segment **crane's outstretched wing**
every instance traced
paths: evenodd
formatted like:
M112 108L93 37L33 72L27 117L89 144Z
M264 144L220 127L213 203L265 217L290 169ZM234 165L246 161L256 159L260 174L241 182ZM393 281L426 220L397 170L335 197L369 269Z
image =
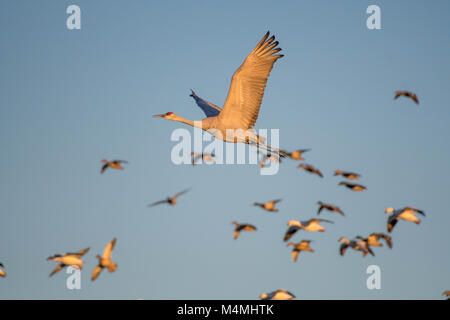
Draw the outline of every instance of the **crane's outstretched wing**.
M284 56L280 54L274 55L282 49L277 47L278 41L272 42L276 39L273 35L270 39L268 31L259 43L233 75L228 95L222 110L218 117L220 120L230 124L236 129L249 129L253 127L256 122L268 78L276 60Z
M217 116L221 112L221 108L197 96L193 90L191 88L191 92L192 92L190 96L193 97L198 106L201 108L207 117L212 117Z

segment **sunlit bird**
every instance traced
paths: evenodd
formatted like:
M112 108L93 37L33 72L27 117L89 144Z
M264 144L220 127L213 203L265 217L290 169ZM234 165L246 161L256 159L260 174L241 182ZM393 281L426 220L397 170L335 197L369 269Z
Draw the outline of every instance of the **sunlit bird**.
M443 295L447 297L447 300L450 300L450 289L449 291L445 291L444 290Z
M343 216L345 216L344 212L337 206L331 204L325 203L321 202L323 201L318 201L317 203L319 206L317 213L319 215L323 209L325 209L329 211L338 213L342 215Z
M49 276L51 276L63 269L64 267L69 266L74 266L81 270L83 266L84 261L81 259L83 255L87 253L88 252L90 248L86 248L75 253L66 253L62 255L61 254L57 254L53 256L47 258L47 261L50 261L59 262L59 263L50 274Z
M286 245L289 246L293 246L292 253L292 258L294 262L296 262L298 258L299 253L302 251L314 252L314 250L309 245L312 240L302 240L301 242L294 244L296 243L290 242Z
M303 157L303 153L310 151L312 149L301 149L288 153L290 152L284 151L284 154L294 160L300 160L298 161L305 160Z
M258 229L256 227L250 224L244 223L245 224L240 224L234 221L233 220L232 225L235 225L234 238L235 239L237 239L238 238L241 231L245 231L252 232L256 231Z
M6 272L4 271L4 267L3 263L0 263L0 268L1 266L0 271L0 277L4 277L2 278L6 277Z
M392 232L393 229L399 220L403 220L413 222L417 224L421 224L421 220L414 214L417 213L423 215L421 216L425 216L425 212L421 210L413 207L405 207L401 209L395 210L391 207L390 207L385 210L385 214L392 213L388 218L387 224L387 228L388 232Z
M299 165L298 166L297 168L303 169L308 172L312 174L315 174L322 178L323 178L323 175L320 170L316 168L309 164L303 164L303 163Z
M344 181L341 182L340 181L338 185L343 185L348 188L352 190L352 191L361 192L366 190L367 188L365 186L358 184L349 183Z
M108 161L105 159L103 159L102 162L104 164L101 169L101 173L105 173L103 172L108 168L120 170L123 170L122 163L128 163L127 161L123 160L118 160Z
M174 205L177 203L177 198L187 192L191 190L190 188L188 189L187 189L178 193L171 197L167 197L167 199L158 201L151 204L147 205L147 207L152 207L157 205L166 203L173 206Z
M275 207L275 203L276 204L282 200L280 199L276 199L278 200L274 200L264 203L256 203L256 202L252 205L257 206L258 206L267 211L274 212L278 212L279 210Z
M259 296L260 299L263 300L291 300L295 298L295 295L288 291L283 289L279 289L275 291L270 293L264 293Z
M214 158L215 156L213 152L212 154L206 153L202 153L200 154L193 152L191 154L192 161L192 165L196 165L200 159L204 162L211 163L215 161Z
M94 269L91 276L91 280L93 281L100 275L101 271L105 268L110 272L112 272L116 271L117 267L117 263L111 261L112 254L112 250L114 249L116 241L116 238L115 238L107 244L104 249L103 254L102 256L98 255L95 257L97 258L99 262L97 266Z
M383 233L372 233L366 238L359 237L363 240L370 246L380 247L384 245L378 240L382 239L384 240L389 248L392 248L393 244L392 242L392 238L390 236Z
M417 104L419 104L419 102L418 98L416 94L408 91L397 91L396 90L394 99L396 99L401 96L403 96L411 99Z
M253 129L258 117L259 111L267 81L274 64L282 55L277 53L282 50L277 47L278 43L272 35L269 39L269 33L268 31L255 48L248 56L241 66L237 69L233 76L227 98L222 109L198 97L192 91L192 96L205 113L207 117L199 121L193 121L185 119L172 112L153 116L169 120L183 123L207 131L217 138L226 142L251 144L278 153L282 153L278 150L274 150L269 146L266 145L264 139L257 135ZM233 134L227 134L227 130L232 130Z
M362 175L352 172L348 172L336 169L334 173L334 176L340 175L348 179L353 180L358 180L361 176Z
M364 240L358 239L350 240L344 237L340 237L342 238L339 238L338 242L342 242L341 247L340 245L339 251L341 256L345 256L344 255L348 247L352 248L356 251L361 251L361 252L364 258L368 252L369 253L373 256L375 255L369 246Z
M284 236L283 240L286 241L290 239L296 232L300 230L304 230L310 232L323 232L327 229L320 225L321 222L333 223L334 222L327 220L314 218L306 221L289 220L287 224L289 227Z

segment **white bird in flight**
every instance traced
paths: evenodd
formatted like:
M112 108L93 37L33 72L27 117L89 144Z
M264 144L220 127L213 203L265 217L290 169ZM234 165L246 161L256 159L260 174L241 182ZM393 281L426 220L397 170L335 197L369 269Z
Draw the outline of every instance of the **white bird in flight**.
M265 35L233 75L227 98L222 109L211 103L198 97L193 91L191 95L196 101L197 105L206 113L206 118L198 121L187 120L172 112L153 116L190 125L190 126L199 128L210 133L217 138L226 142L236 143L240 142L253 145L285 156L284 152L278 149L275 150L269 146L265 144L265 139L256 134L253 128L257 120L261 103L268 78L275 62L285 55L277 54L282 49L277 47L279 43L275 39L273 35L269 38L269 31Z

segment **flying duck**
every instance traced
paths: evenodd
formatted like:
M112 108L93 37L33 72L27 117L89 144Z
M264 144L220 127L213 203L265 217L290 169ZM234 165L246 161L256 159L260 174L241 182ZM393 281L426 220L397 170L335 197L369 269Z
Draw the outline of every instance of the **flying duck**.
M334 176L340 175L350 180L358 180L361 176L362 175L352 172L348 172L336 169L334 173Z
M87 248L79 251L75 253L67 253L63 255L59 254L57 254L53 256L47 258L47 261L50 261L59 262L59 263L53 270L50 274L50 277L64 268L64 267L69 266L75 266L82 270L84 261L81 259L83 255L87 253L88 252L90 248L89 247Z
M340 181L338 185L343 185L350 189L354 191L361 192L367 189L365 186L358 184L354 184L343 181L341 183Z
M236 226L234 233L234 239L236 239L238 238L241 231L245 231L252 232L256 231L258 229L256 227L250 224L244 223L245 224L240 224L234 221L231 224Z
M194 152L191 152L192 161L192 165L196 165L199 159L200 160L201 158L202 162L204 162L211 163L215 161L214 159L215 155L214 153L208 154L210 153L204 153L198 154Z
M287 224L289 227L284 236L283 240L286 241L290 239L297 231L302 229L306 231L313 232L318 231L323 233L326 229L318 223L323 222L334 223L331 221L323 219L318 219L314 218L306 221L289 220Z
M6 277L6 272L2 269L4 269L4 267L3 263L0 263L0 268L1 266L0 272L0 276L2 277Z
M167 199L158 201L154 203L147 205L147 207L152 207L157 205L166 203L173 206L174 205L177 203L176 201L178 197L192 189L189 188L176 194L172 197L167 197Z
M106 169L109 168L120 170L123 170L123 167L120 165L123 163L128 163L127 161L123 160L118 160L108 161L105 159L104 159L100 162L104 163L104 164L101 169L101 174L103 174Z
M403 96L411 99L417 104L419 104L419 101L417 95L411 92L407 91L397 91L396 90L394 99L396 99L401 96Z
M319 206L319 210L318 208L317 214L319 215L322 210L325 209L332 212L336 212L342 215L342 216L346 216L345 215L341 209L337 206L321 202L322 201L318 201L317 203Z
M305 164L301 163L297 168L304 169L304 170L309 172L309 173L318 175L319 177L323 178L323 176L319 169L316 168L309 164Z
M116 238L113 239L113 240L108 243L105 247L103 252L103 256L97 255L96 258L97 258L99 262L97 266L94 269L91 276L91 280L94 281L100 274L104 267L105 268L110 272L112 272L116 271L117 267L117 263L111 261L112 251L114 248L116 242Z
M291 159L296 160L305 160L302 155L305 152L307 152L311 150L312 149L300 149L295 151L294 151L290 153L285 151L284 150L284 154L291 158Z
M444 294L447 298L447 300L450 300L450 290L448 291L443 292L443 296Z
M290 242L286 245L289 247L289 246L293 246L292 254L292 258L295 263L301 250L302 251L314 252L314 251L309 245L312 240L302 240L301 242L297 243Z
M260 299L263 300L291 300L295 298L295 295L288 291L283 289L279 289L275 291L270 293L264 293L259 296Z
M340 245L339 251L341 256L344 256L345 252L346 251L348 247L350 247L356 251L360 251L362 252L362 256L365 257L367 253L369 253L373 256L375 255L369 246L364 240L358 239L350 240L344 237L340 237L342 238L339 238L338 242L342 242L341 247Z
M393 244L392 243L392 239L390 236L383 233L371 233L367 238L363 238L363 239L369 246L373 246L380 247L384 245L378 240L380 239L384 239L389 248L392 248Z
M417 224L420 224L421 220L417 217L415 215L415 211L423 216L425 216L425 212L421 210L413 207L405 207L401 209L395 210L391 207L390 207L385 210L385 214L391 213L393 214L388 217L387 225L387 229L389 233L392 232L393 229L397 222L401 219L407 221L413 222Z
M280 199L276 199L278 200L274 200L264 203L254 203L254 206L258 206L267 211L273 212L277 212L279 211L276 207L275 209L275 204L276 204L282 200Z

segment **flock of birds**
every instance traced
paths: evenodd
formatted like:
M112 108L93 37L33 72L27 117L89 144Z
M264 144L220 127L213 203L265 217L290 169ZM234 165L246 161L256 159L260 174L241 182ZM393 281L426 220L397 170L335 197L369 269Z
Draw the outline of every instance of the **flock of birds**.
M273 148L266 144L264 138L256 134L253 127L257 119L267 80L275 62L284 56L278 53L282 49L277 47L279 43L268 31L261 40L233 75L227 98L223 109L199 97L191 90L191 96L207 117L199 121L193 121L185 119L172 112L153 116L190 125L201 129L210 133L217 138L230 143L244 143L256 146L260 155L259 164L261 169L271 162L280 162L288 158L299 161L304 161L303 154L311 149L301 149L291 152ZM338 253L343 256L348 248L361 252L363 258L368 254L375 255L371 248L384 246L379 239L383 239L389 248L393 247L392 238L386 233L372 233L366 237L358 236L351 239L342 237L337 240L341 243ZM283 241L287 242L300 230L308 232L325 232L325 228L320 223L334 223L329 220L318 218L312 218L305 221L289 220L287 224L288 228L283 237ZM387 230L390 234L399 220L403 220L420 224L421 220L414 214L425 216L424 211L413 207L408 206L400 209L388 208L384 212L390 214L387 220ZM83 269L83 262L82 257L90 250L87 248L74 253L57 254L46 259L58 263L49 276L51 276L68 266ZM116 243L116 237L105 246L102 256L97 254L98 264L94 269L91 276L92 281L96 280L104 268L113 273L117 268L117 263L112 261L112 251ZM347 179L338 183L357 193L365 191L366 187L354 182L360 179L361 175L357 173L340 170L335 170L334 175ZM300 252L305 251L313 253L314 249L310 247L311 240L302 240L298 242L288 242L287 246L292 248L291 256L293 261L297 261ZM260 294L260 299L287 300L295 298L294 294L284 289L279 289L273 292ZM233 221L234 229L233 239L237 239L242 231L253 232L258 229L252 224ZM318 201L317 216L326 211L344 216L344 212L336 205ZM124 170L123 164L129 163L124 160L102 160L101 174L108 169ZM214 162L214 154L197 153L191 152L192 166L200 162ZM162 204L176 205L178 197L191 190L187 189L147 206L151 207ZM254 205L268 212L279 212L276 206L282 199L278 199L262 203L255 202ZM302 162L297 167L323 179L322 172L310 164ZM417 95L408 91L395 91L395 99L401 96L412 99L415 103L419 103ZM0 263L0 276L5 277L4 265ZM227 131L231 129L237 132L231 137ZM450 299L450 290L442 293Z

